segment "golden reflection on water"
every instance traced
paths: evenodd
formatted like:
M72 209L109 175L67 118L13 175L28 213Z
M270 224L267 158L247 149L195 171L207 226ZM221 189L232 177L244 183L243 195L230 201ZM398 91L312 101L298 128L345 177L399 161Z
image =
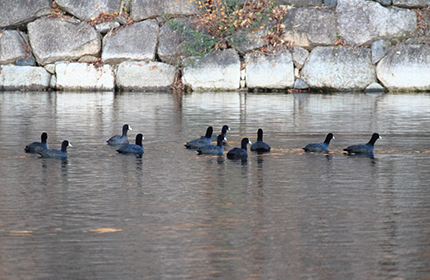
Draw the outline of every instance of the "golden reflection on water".
M123 231L123 229L109 228L99 228L95 229L85 230L82 232L87 233L85 232L102 233L111 233ZM40 229L36 229L34 230L15 230L8 232L11 234L9 235L21 236L25 236L33 234L36 231ZM59 232L64 230L60 228L56 228L55 231Z
M90 231L89 232L102 233L109 233L123 231L123 229L107 228L97 228L99 229L94 229L88 230ZM88 232L87 230L83 232Z
M20 236L29 235L33 233L33 231L31 230L24 230L20 231L10 231L11 236L12 235L16 235Z

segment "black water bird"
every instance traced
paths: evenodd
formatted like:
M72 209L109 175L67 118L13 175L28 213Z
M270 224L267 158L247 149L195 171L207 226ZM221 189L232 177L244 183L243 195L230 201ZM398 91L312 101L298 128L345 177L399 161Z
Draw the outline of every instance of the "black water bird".
M201 138L195 139L190 141L185 144L185 147L189 149L196 149L207 145L211 145L212 141L212 136L213 130L212 126L209 126L206 131L206 135L204 136L199 137Z
M122 130L122 134L121 136L119 135L112 136L111 138L107 140L107 144L112 146L116 146L129 144L129 142L127 134L128 130L132 130L132 129L128 124L124 124Z
M45 149L41 150L38 152L42 157L47 158L64 159L62 160L67 159L68 156L67 147L72 146L70 142L67 140L62 141L61 150L51 149Z
M263 142L263 130L260 128L259 127L257 134L257 141L251 145L250 150L259 153L269 152L271 148L267 143Z
M221 136L222 134L224 138L223 141L223 145L226 145L227 143L227 139L226 134L227 136L227 131L231 129L229 127L228 125L224 125L222 128L221 132ZM212 141L217 141L218 136L216 135L212 135Z
M227 158L229 159L247 159L248 157L247 144L251 144L251 143L248 138L243 138L241 142L241 148L238 148L236 147L227 152Z
M223 155L224 151L223 142L225 138L222 134L221 134L217 136L217 145L206 145L201 147L196 150L198 154L217 155Z
M356 154L369 155L373 155L374 145L377 140L381 138L379 134L378 133L374 133L371 138L369 142L366 144L353 145L346 148L343 150L345 151L349 154Z
M41 135L41 142L34 142L26 146L24 150L25 150L26 153L39 153L39 151L49 148L47 142L47 140L48 136L46 132L43 132Z
M138 134L136 135L135 144L130 144L122 145L117 151L122 154L133 154L137 156L139 156L143 155L144 151L143 144L142 146L142 141L144 138L142 134Z
M305 152L324 153L329 153L329 149L328 151L329 145L331 140L335 138L332 133L328 133L326 137L324 142L320 143L312 143L307 145L303 148Z

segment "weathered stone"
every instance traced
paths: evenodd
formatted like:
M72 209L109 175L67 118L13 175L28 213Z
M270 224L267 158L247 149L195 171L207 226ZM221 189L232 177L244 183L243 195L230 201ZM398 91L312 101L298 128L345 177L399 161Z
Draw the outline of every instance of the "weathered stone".
M386 6L390 6L392 1L390 0L375 0L378 2L382 5Z
M273 55L263 55L260 53L249 53L245 55L246 75L246 83L248 88L267 88L280 89L292 87L294 83L294 68L291 52L287 50L282 52L279 52Z
M366 48L334 47L317 47L312 50L306 63L301 72L301 77L310 87L317 88L331 88L345 90L363 89L375 81L375 68L371 61L371 57L370 50Z
M97 57L90 55L84 55L86 56L82 56L77 62L82 63L86 63L95 62L99 59Z
M160 29L158 48L157 53L161 61L172 64L179 64L186 56L191 54L193 49L196 52L204 52L205 46L196 38L191 36L192 32L191 30L196 30L196 26L193 22L196 18L178 18L164 24ZM204 30L199 30L199 33L204 34Z
M108 22L95 25L95 28L99 33L104 34L105 34L114 29L120 27L120 23L116 22Z
M279 0L279 4L282 5L293 5L296 7L302 7L317 6L321 6L323 2L322 0Z
M296 68L300 70L303 66L306 60L309 55L309 51L301 47L294 47L292 55L293 55L293 61Z
M82 63L56 63L56 79L57 77L56 87L57 89L68 90L114 90L114 77L111 65L105 65L98 67L92 64Z
M388 41L383 40L379 40L377 41L372 43L371 47L372 53L372 63L375 64L386 55L391 47L391 43Z
M324 0L324 6L327 7L336 7L337 3L337 0Z
M44 66L45 70L49 72L50 74L55 75L55 64L48 64Z
M251 32L250 30L238 30L233 37L237 39L230 43L239 53L243 55L246 53L264 46L267 42L265 39L267 32L268 34L273 26L274 22L269 20L264 20L260 28L255 31Z
M13 64L17 59L24 58L29 55L26 50L25 45L29 50L29 47L23 35L21 35L19 31L13 30L7 30L1 31L0 29L0 64Z
M117 64L127 60L136 61L147 61L154 60L155 56L158 37L159 27L156 20L148 20L146 21L142 21L126 27L115 34L111 36L105 37L104 47L103 48L102 59L104 63Z
M429 0L393 0L393 5L401 7L412 8L424 8L430 6L430 4Z
M52 89L56 89L56 82L57 80L55 75L52 75L50 81L49 87Z
M298 78L297 78L294 84L294 89L299 89L303 90L304 89L308 89L309 87L302 79Z
M185 16L194 15L197 13L199 6L197 1L182 0L165 0L161 1L157 0L132 0L131 5L131 16L134 21L139 21L150 18L154 18L165 15L176 17L181 16Z
M43 65L60 61L75 60L84 55L98 55L101 45L100 37L93 27L84 22L76 20L57 18L42 18L28 24L28 30L30 42L33 49L33 53L38 63Z
M388 53L378 64L376 68L377 77L387 89L391 91L402 90L430 90L430 46L425 44L419 45L405 45L401 44L394 47Z
M17 59L15 63L18 66L36 66L36 62L34 57L32 56L27 56L29 57Z
M430 42L430 6L429 8L415 9L411 9L417 12L418 22L417 27L416 25L416 30L413 37L409 38L405 41L403 40L397 40L397 38L393 38L391 42L397 43L404 42L407 44L429 44ZM430 0L428 0L429 6L430 4Z
M149 89L166 90L173 84L176 72L176 67L168 64L157 62L141 62L127 61L122 63L118 66L116 82L118 88L122 90L145 90Z
M339 35L344 39L347 44L354 45L365 45L379 39L390 38L394 36L399 36L406 37L410 33L414 31L417 23L417 17L416 12L410 10L395 8L397 7L386 8L375 2L358 0L338 0L338 4L336 8Z
M194 62L184 67L182 80L185 85L190 87L194 90L235 90L239 88L240 80L240 61L238 53L232 49L227 49L222 51L217 51L209 53L200 59L196 59Z
M290 10L284 18L283 22L285 26L285 31L282 37L283 40L288 41L294 41L294 45L309 48L319 45L334 45L337 38L336 35L336 22L334 10L328 9L304 8L298 8Z
M30 22L39 17L47 15L50 13L52 0L40 0L36 1L20 0L14 0L12 1L0 1L0 29L7 27L10 28L19 26L26 23Z
M44 90L48 88L50 83L51 75L42 67L20 66L0 66L0 89L3 90Z
M235 36L238 38L242 37L243 41L239 43L233 44L232 44L237 51L242 54L244 54L253 50L255 50L265 45L265 41L260 39L265 37L267 31L266 28L255 31L254 33L247 31L238 31Z
M85 20L89 20L93 17L95 17L104 12L110 14L116 13L120 13L123 0L93 0L89 1L75 0L55 0L59 7L80 19Z
M384 92L385 90L385 88L381 85L378 83L374 83L370 84L370 85L366 87L365 92L367 93Z

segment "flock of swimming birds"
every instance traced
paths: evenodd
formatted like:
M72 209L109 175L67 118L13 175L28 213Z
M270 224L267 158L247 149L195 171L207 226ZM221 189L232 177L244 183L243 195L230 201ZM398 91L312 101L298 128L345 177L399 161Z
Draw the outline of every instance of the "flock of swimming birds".
M224 146L227 140L226 135L228 130L230 130L229 126L223 125L221 132L218 136L213 135L213 127L209 126L206 131L205 135L190 141L185 144L185 148L195 150L199 154L212 155L216 155L220 156L224 154ZM107 140L107 144L111 146L118 147L117 152L121 154L132 154L141 157L144 152L142 141L145 137L140 133L136 135L135 144L130 144L128 139L127 132L132 129L128 124L124 124L122 130L122 135L116 135ZM32 153L39 154L45 158L67 159L68 156L67 147L72 145L67 139L62 142L61 150L49 149L47 142L48 135L45 131L41 135L41 142L34 142L28 145L24 149L26 153ZM250 150L257 153L265 153L270 152L271 147L267 143L263 142L263 130L260 128L257 133L257 140L254 144L247 138L243 138L241 142L241 147L235 147L227 152L227 159L248 159L248 154L247 145L252 143ZM355 154L359 155L372 156L375 142L382 137L377 133L374 133L368 143L349 146L343 150L347 153L351 155ZM305 152L318 153L329 153L329 147L330 141L335 138L332 133L328 133L323 143L312 143L307 145L303 148ZM216 141L216 145L212 145L212 141Z

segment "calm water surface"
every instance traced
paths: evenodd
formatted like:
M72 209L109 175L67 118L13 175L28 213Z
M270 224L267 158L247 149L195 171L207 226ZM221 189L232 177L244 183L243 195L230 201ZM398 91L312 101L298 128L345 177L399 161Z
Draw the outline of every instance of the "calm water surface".
M373 95L347 93L324 95L290 94L194 93L179 97L164 93L45 93L2 92L0 98L0 279L398 279L430 279L430 93ZM182 146L185 142L204 134L208 124L218 133L224 123L230 126L227 150L239 145L244 135L255 141L257 128L264 128L266 142L272 146L272 152L262 155L251 154L247 162L228 160L224 157L200 156ZM114 134L120 134L124 122L132 126L129 136L133 143L136 133L143 133L145 153L141 159L117 154L114 148L105 145L105 141ZM39 139L43 131L47 132L50 147L58 149L65 138L72 143L66 163L23 153L24 146ZM341 149L353 144L366 143L373 132L379 132L383 138L375 143L375 159L345 156ZM330 155L303 154L301 148L312 142L322 142L329 131L335 134Z

